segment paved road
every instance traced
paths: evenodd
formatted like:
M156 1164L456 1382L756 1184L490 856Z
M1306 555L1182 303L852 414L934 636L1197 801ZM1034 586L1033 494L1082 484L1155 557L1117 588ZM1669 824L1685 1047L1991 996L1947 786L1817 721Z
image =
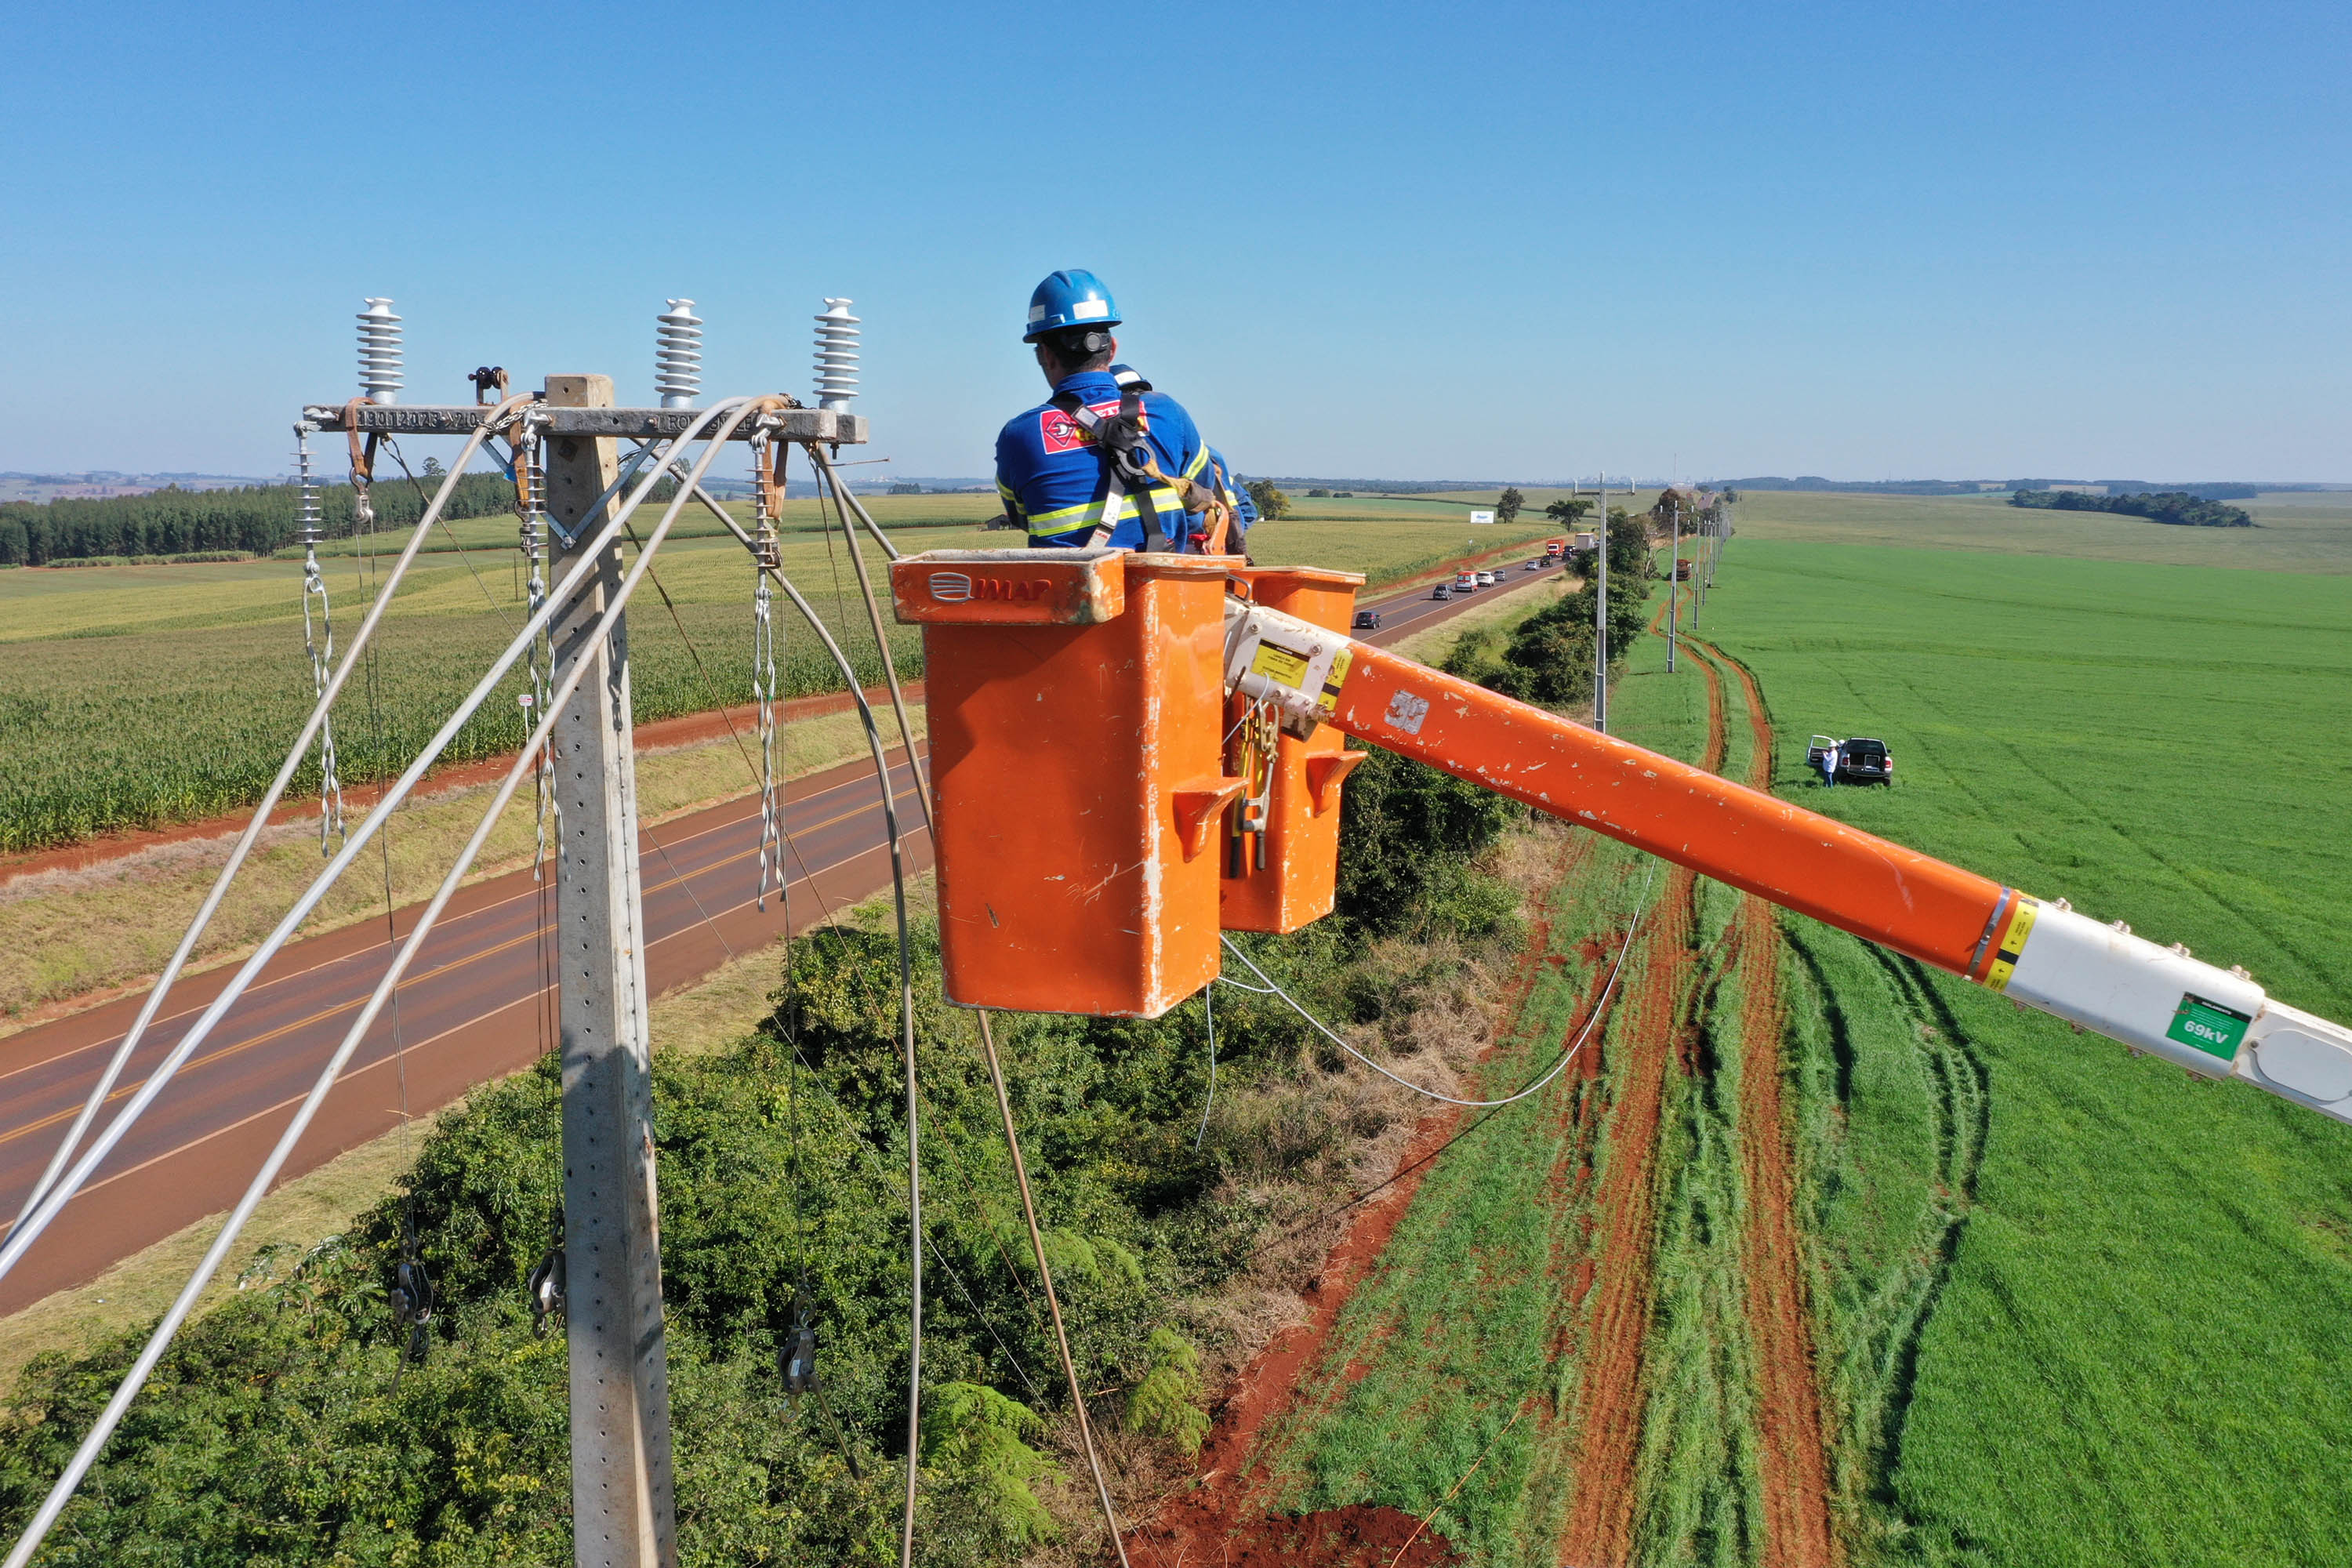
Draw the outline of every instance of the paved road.
M292 944L281 951L62 1217L0 1287L0 1314L92 1278L114 1262L232 1203L274 1141L416 918L414 908L377 920ZM457 894L398 992L398 1053L390 1010L370 1034L288 1166L288 1180L399 1125L403 1099L415 1115L448 1104L474 1086L522 1068L552 1047L555 1030L542 946L552 911L552 892L524 871L486 880ZM647 980L656 995L697 979L735 953L758 948L785 931L784 902L772 897L764 913L751 901L759 838L757 797L746 797L669 822L643 835L641 873L648 932ZM0 1040L0 1212L12 1218L142 1002L138 994ZM787 786L786 819L801 860L789 865L793 930L888 885L888 864L872 764L854 762ZM226 984L233 966L183 980L114 1094L119 1106ZM1440 603L1421 591L1371 602L1384 623L1368 640L1385 645L1467 608L1505 586L1542 578L1514 564L1496 589ZM892 785L903 823L920 823L904 756L894 754ZM916 871L929 866L929 842L917 826L909 853Z

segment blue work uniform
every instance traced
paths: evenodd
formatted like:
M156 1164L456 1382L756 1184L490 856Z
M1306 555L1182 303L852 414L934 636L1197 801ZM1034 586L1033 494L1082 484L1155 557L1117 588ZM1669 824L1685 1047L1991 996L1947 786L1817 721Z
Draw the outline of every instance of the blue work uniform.
M1108 480L1108 465L1097 454L1092 435L1070 415L1048 401L1007 422L996 443L996 479L1008 517L1024 523L1032 547L1078 547L1087 545L1098 527L1108 524L1108 546L1138 550L1146 543L1141 509L1136 493L1124 493L1114 516L1106 517ZM1162 474L1204 483L1209 452L1189 414L1171 397L1149 391L1140 398L1148 441ZM1056 384L1055 396L1072 395L1104 417L1118 413L1121 390L1110 369L1077 373ZM1160 529L1174 549L1202 525L1199 516L1187 515L1173 487L1155 484L1149 492Z
M1234 510L1234 538L1228 542L1236 545L1259 518L1259 514L1249 492L1221 452L1212 448L1209 457L1217 479L1223 487Z

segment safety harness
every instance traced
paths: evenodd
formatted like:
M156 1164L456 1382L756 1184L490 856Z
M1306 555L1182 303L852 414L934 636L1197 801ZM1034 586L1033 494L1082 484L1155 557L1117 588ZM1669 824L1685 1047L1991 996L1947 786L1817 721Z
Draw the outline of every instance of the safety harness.
M1186 542L1181 527L1181 513L1206 512L1213 518L1209 548L1220 546L1232 511L1221 489L1202 486L1188 478L1165 475L1149 441L1149 419L1141 401L1152 384L1132 370L1114 373L1121 395L1116 414L1100 415L1075 393L1058 392L1048 401L1077 425L1105 465L1107 486L1099 517L1085 545L1096 549L1106 544L1120 519L1124 496L1134 494L1143 527L1142 549L1146 552L1182 551ZM1178 500L1181 512L1174 527L1162 527L1153 487L1165 487Z

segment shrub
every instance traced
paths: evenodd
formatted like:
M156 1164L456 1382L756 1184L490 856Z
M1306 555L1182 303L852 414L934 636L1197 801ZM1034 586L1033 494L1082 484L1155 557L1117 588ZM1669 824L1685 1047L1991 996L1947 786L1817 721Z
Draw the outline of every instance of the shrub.
M1199 1373L1199 1352L1183 1338L1165 1327L1153 1330L1147 1346L1152 1359L1149 1370L1129 1393L1124 1424L1128 1431L1164 1439L1188 1457L1196 1456L1211 1425L1202 1405L1204 1392Z

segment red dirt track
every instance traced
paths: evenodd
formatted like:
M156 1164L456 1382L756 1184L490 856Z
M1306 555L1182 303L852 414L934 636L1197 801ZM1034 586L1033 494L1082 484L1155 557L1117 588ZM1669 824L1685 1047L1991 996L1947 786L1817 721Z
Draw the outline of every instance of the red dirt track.
M1780 1090L1782 1016L1778 987L1780 934L1772 907L1751 895L1743 897L1736 926L1743 983L1739 1127L1747 1217L1742 1247L1750 1332L1754 1343L1760 1406L1759 1452L1765 1524L1764 1568L1819 1568L1843 1560L1829 1512L1829 1481L1811 1323L1795 1212L1795 1175ZM1748 784L1768 791L1771 781L1774 737L1759 690L1747 669L1725 658L1744 686L1754 742ZM1701 644L1717 659L1720 651Z
M1360 1207L1304 1294L1311 1313L1307 1322L1281 1332L1251 1362L1228 1394L1200 1457L1198 1479L1190 1489L1174 1494L1129 1536L1129 1555L1140 1563L1176 1568L1181 1564L1302 1562L1356 1563L1357 1556L1286 1556L1281 1543L1304 1546L1283 1532L1291 1526L1335 1517L1331 1512L1288 1521L1278 1516L1245 1517L1252 1483L1264 1477L1255 1449L1270 1421L1297 1401L1302 1376L1318 1361L1348 1299L1387 1246L1429 1168L1429 1158L1452 1134L1460 1114L1449 1108L1422 1119L1399 1163L1403 1177ZM1408 1563L1451 1562L1451 1548L1439 1542L1443 1555L1418 1555L1434 1539L1424 1532ZM1360 1516L1392 1514L1416 1523L1393 1509L1350 1509L1335 1512ZM1402 1531L1389 1544L1390 1555L1403 1540Z
M1398 1161L1395 1182L1360 1209L1304 1294L1312 1314L1307 1323L1280 1333L1248 1364L1224 1400L1198 1462L1197 1479L1191 1489L1172 1495L1128 1537L1130 1553L1139 1563L1156 1565L1295 1563L1434 1564L1456 1560L1450 1543L1424 1530L1401 1560L1395 1556L1415 1521L1391 1508L1360 1505L1305 1516L1249 1515L1252 1484L1264 1478L1256 1446L1272 1420L1299 1403L1303 1378L1318 1362L1347 1301L1388 1245L1438 1152L1457 1131L1462 1112L1446 1107L1421 1119ZM1515 1032L1548 949L1549 917L1538 917L1505 993L1496 1039ZM1325 1555L1331 1521L1345 1520L1377 1553ZM1590 839L1580 834L1566 840L1552 870L1563 879L1589 850ZM1561 1036L1561 1046L1574 1039L1599 1000L1599 974L1591 994ZM1374 1527L1374 1521L1404 1520L1404 1533Z
M1652 1176L1666 1067L1676 1056L1684 997L1693 965L1695 874L1683 867L1666 865L1643 948L1640 985L1626 996L1622 1036L1626 1069L1606 1128L1606 1162L1598 1189L1599 1244L1594 1304L1580 1378L1577 1408L1580 1420L1573 1498L1562 1540L1561 1561L1580 1565L1632 1562L1638 1457L1645 1392L1643 1352L1651 1312L1651 1274L1656 1193ZM1701 768L1719 772L1726 751L1721 681L1706 665L1709 727Z
M1437 1568L1461 1561L1454 1548L1411 1515L1391 1507L1359 1504L1297 1517L1271 1516L1235 1527L1222 1538L1216 1556L1141 1556L1141 1563L1206 1568Z

